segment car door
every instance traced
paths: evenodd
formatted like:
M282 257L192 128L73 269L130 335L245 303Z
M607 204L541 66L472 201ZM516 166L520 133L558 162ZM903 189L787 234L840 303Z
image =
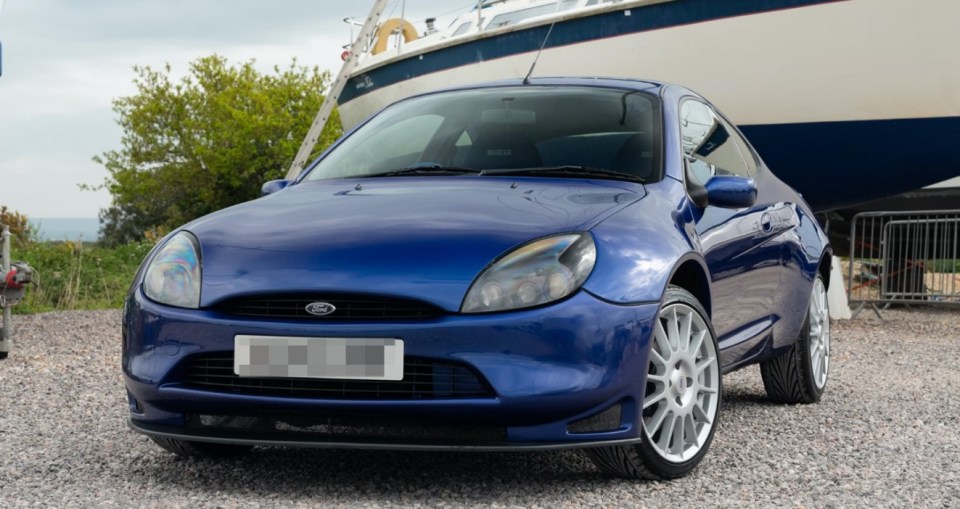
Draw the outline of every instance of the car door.
M780 279L782 247L775 239L775 218L784 204L772 202L762 183L758 182L757 200L753 206L739 209L726 208L712 205L697 208L695 230L710 273L712 304L712 319L719 341L722 365L727 366L749 358L760 351L773 326L773 305ZM739 133L709 105L695 98L686 98L680 105L679 114L688 188L703 188L714 175L733 175L762 180L763 176L757 174L757 162Z

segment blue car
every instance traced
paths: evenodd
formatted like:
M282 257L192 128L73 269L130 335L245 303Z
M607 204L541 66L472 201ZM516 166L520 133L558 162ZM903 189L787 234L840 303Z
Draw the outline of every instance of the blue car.
M205 216L169 234L146 258L134 281L124 311L122 366L129 399L131 427L176 455L231 456L261 445L352 448L514 450L583 448L603 472L631 478L673 479L692 471L708 451L722 411L722 374L758 362L769 397L782 403L818 402L827 382L830 340L826 293L831 254L829 243L805 201L767 168L743 135L704 98L680 86L633 80L564 78L490 83L420 95L393 104L345 135L294 180L267 182L262 198Z

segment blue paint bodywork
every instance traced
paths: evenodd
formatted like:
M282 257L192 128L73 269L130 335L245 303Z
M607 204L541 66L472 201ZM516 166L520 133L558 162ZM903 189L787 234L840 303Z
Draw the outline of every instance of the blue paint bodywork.
M156 303L144 296L139 273L126 302L123 327L123 371L131 402L131 421L140 431L184 436L186 415L193 413L236 415L287 413L353 418L374 416L386 423L419 418L442 424L496 426L506 430L501 446L586 444L599 441L636 440L640 435L638 402L643 400L651 333L664 292L680 271L702 275L703 284L688 288L710 312L721 352L721 366L727 371L770 357L796 341L804 319L813 279L829 260L829 247L807 204L763 166L753 179L757 198L744 208L697 207L688 195L676 108L683 97L698 97L681 87L623 80L551 79L518 86L587 86L651 91L660 97L663 112L663 178L649 183L570 176L556 177L459 175L298 181L265 197L223 210L183 226L198 238L204 263L200 310L180 309ZM491 397L467 399L369 400L264 396L202 390L185 385L180 365L193 354L231 353L237 334L350 338L403 338L407 356L457 362L473 368L493 389ZM596 244L596 266L580 290L559 301L534 308L475 315L458 313L470 285L496 258L533 239L568 232L589 232ZM240 317L226 313L219 304L241 296L311 292L346 293L416 300L439 308L439 316L417 320L325 321ZM612 432L570 433L568 425L618 403L623 410L620 427ZM714 193L724 193L723 182L714 185Z

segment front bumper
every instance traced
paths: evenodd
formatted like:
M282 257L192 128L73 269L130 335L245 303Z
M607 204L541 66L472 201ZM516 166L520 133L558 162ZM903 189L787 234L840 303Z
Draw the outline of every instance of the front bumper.
M536 309L485 315L450 315L428 320L367 322L248 319L208 310L183 310L155 304L136 291L127 302L123 332L123 370L130 403L132 428L142 433L191 440L272 445L398 448L536 449L610 445L640 438L640 403L643 399L649 342L658 303L629 306L613 305L582 291L562 302ZM201 389L185 383L180 367L190 356L232 352L237 334L324 337L387 337L404 339L406 356L459 363L476 371L492 391L488 397L385 400L272 396Z

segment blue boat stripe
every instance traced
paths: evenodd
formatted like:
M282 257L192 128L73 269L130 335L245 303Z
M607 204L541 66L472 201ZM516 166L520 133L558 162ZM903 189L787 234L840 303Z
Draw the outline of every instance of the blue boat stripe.
M960 139L960 117L819 122L771 125L744 125L738 126L775 175L806 197L814 210L822 211L850 205L852 196L863 202L909 191L957 176L960 165L960 151L947 149L951 140ZM890 147L910 147L910 150Z
M630 34L704 22L720 19L809 6L848 0L748 0L728 1L706 0L678 0L671 2L644 6L634 9L637 14L625 17L622 10L563 21L556 24L545 48L553 48ZM424 54L422 59L417 55L375 69L350 79L338 102L342 104L378 89L412 78L479 62L498 59L539 49L550 25L542 25L444 48Z

